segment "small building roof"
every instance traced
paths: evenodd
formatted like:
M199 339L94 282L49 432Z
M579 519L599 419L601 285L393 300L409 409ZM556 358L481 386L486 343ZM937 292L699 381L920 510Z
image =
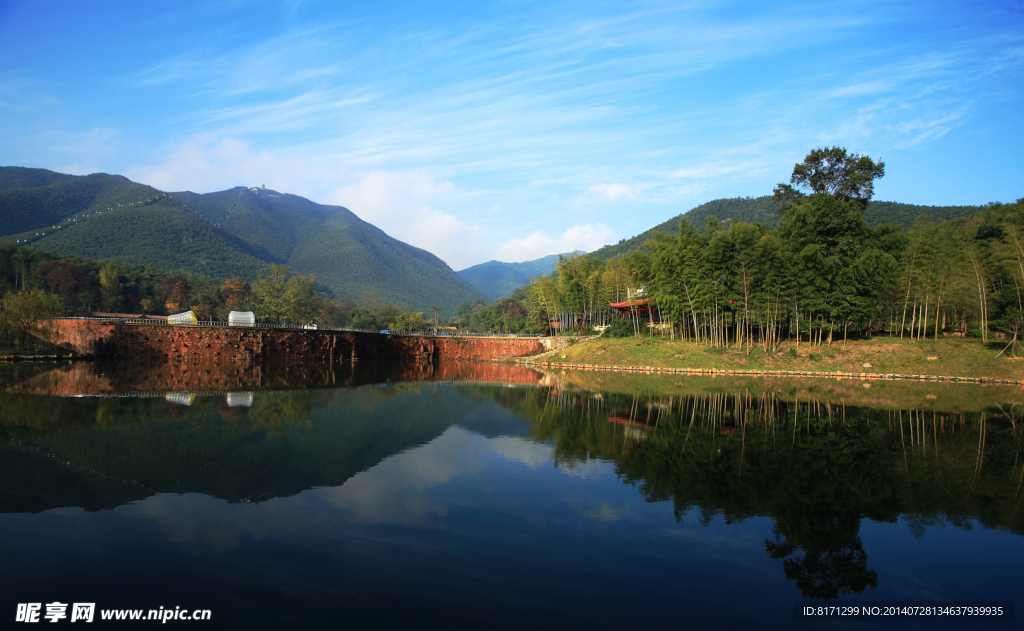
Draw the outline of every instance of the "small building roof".
M640 300L626 301L615 303L609 303L609 307L616 309L629 309L634 307L638 307L645 306L650 302L648 299L642 299Z

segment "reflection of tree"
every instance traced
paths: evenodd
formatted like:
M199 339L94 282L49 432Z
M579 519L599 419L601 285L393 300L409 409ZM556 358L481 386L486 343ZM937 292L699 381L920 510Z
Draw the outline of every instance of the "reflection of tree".
M782 559L786 578L795 582L806 597L827 600L877 586L877 573L867 568L867 554L858 535L862 514L881 520L892 520L900 513L900 501L893 489L898 486L898 472L886 450L883 435L872 430L872 424L860 422L851 425L813 417L809 408L802 416L804 431L799 444L787 458L786 466L776 471L774 483L778 486L773 512L777 523L773 529L775 541L765 540L766 551L774 559Z
M784 570L787 580L794 581L805 597L823 600L835 599L841 594L859 593L868 587L877 588L877 572L867 569L867 554L858 535L860 517L856 515L846 515L839 517L814 517L794 524L778 522L773 529L775 541L765 540L766 550L772 559L783 559Z
M97 402L95 420L97 426L106 429L110 429L116 426L118 422L117 407L118 401L115 399L101 399Z
M868 555L858 534L862 517L888 523L906 517L915 536L921 537L929 525L946 523L969 528L971 518L1022 533L1021 518L1013 513L1019 498L1004 474L1020 466L1015 458L1021 442L1008 423L997 431L984 422L969 421L967 415L933 415L837 406L826 401L785 402L771 397L720 394L686 397L635 397L607 393L597 398L581 392L535 390L518 394L518 400L503 402L531 421L531 436L537 441L554 441L556 464L568 466L594 458L615 462L617 474L650 502L672 501L678 521L692 512L706 526L717 513L728 523L761 515L775 519L774 539L764 541L769 557L783 561L784 574L810 599L832 599L878 586L878 575L868 567Z
M268 437L280 436L284 434L285 426L312 428L311 416L313 407L310 397L299 397L286 393L268 393L260 395L248 415L252 419L254 428L265 430Z

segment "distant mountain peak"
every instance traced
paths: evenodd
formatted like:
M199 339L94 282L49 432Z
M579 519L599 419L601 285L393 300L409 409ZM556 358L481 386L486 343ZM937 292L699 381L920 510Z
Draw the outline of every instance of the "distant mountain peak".
M510 295L518 288L529 283L529 278L549 274L555 270L555 265L560 256L564 256L572 253L549 255L536 260L514 263L510 263L493 260L458 271L458 275L465 279L491 299L495 300ZM587 253L580 251L576 251L582 255Z

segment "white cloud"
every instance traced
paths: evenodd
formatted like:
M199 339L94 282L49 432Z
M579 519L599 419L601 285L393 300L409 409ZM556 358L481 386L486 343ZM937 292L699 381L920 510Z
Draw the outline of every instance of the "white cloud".
M163 163L155 166L134 167L124 173L131 179L166 191L188 190L201 193L223 190L239 185L256 186L265 185L269 188L306 196L317 196L316 183L326 190L326 182L336 181L337 175L323 161L310 157L295 157L276 154L266 150L254 151L247 142L230 137L214 137L202 134L173 149Z
M427 522L432 515L445 515L450 502L424 491L450 483L457 476L481 472L485 467L479 452L483 440L460 428L452 427L428 444L389 457L370 469L353 476L341 486L317 491L326 501L349 512L351 522L366 524L406 524Z
M631 200L636 200L638 196L636 192L630 186L620 183L608 183L590 186L588 190L588 194L595 195L610 202L614 202L621 198L627 198Z
M507 460L520 463L534 470L543 466L550 467L554 459L553 454L554 449L551 445L535 442L516 437L497 437L488 439L488 445Z
M607 244L615 242L615 232L603 223L588 223L583 225L574 225L557 237L553 237L539 230L523 239L512 239L497 250L496 259L506 261L525 261L540 258L548 255L580 250L591 252Z
M337 188L331 195L330 202L348 207L361 218L381 228L391 236L437 255L454 269L461 269L478 261L478 243L485 233L481 227L465 223L453 215L434 207L432 203L441 203L455 191L454 184L426 171L396 171L372 170L358 174L350 183Z
M614 182L612 183L602 183L589 186L586 190L577 196L572 202L572 208L590 207L625 202L649 202L642 193L653 186L649 183L628 185L623 183Z

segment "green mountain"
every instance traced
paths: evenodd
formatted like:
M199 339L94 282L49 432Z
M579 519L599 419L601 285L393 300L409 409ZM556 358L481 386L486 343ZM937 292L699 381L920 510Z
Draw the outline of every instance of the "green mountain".
M547 256L536 260L517 263L507 263L494 260L467 268L458 272L459 276L465 279L491 299L495 300L510 295L518 288L529 283L529 277L551 274L555 269L559 254Z
M43 170L31 170L3 166L0 170L0 182L10 185L0 190L0 208L2 212L0 224L0 234L12 235L58 225L67 219L85 213L89 214L110 208L117 208L119 204L147 201L164 194L152 188L133 183L125 177L100 174L78 177L62 175ZM8 169L18 169L9 173Z
M68 176L41 169L0 166L0 191L0 238L44 250L202 274L216 278L238 276L251 281L272 262L286 265L295 273L317 275L318 286L330 296L359 298L372 289L382 300L424 312L437 305L450 315L458 304L487 298L434 255L392 238L343 207L321 205L294 195L242 187L206 194L186 192L169 194L115 175Z
M236 275L251 279L268 264L252 253L244 242L217 229L163 192L120 176L95 174L87 176L67 176L52 183L31 188L0 190L0 237L39 249L89 258L155 266L164 269L203 274L217 279ZM51 172L33 169L42 173L35 176L43 182ZM8 168L0 168L1 181Z
M435 304L451 315L458 304L488 298L433 254L395 239L343 207L322 205L300 197L271 190L237 187L231 190L201 195L189 192L172 193L173 197L198 216L240 240L263 260L283 263L300 274L316 273L318 283L337 295L360 299L366 291L374 291L384 301L411 307L414 311L428 311Z
M44 186L58 182L73 179L75 176L53 172L43 169L36 169L21 167L0 167L0 190L23 188L32 188Z
M713 216L726 225L731 221L756 222L776 227L782 218L768 195L755 198L731 198L714 200L698 206L683 214L678 215L636 236L599 249L592 254L602 260L607 260L643 246L646 241L652 238L655 231L678 235L679 221L685 218L697 231L705 231L709 217ZM934 221L968 216L983 209L983 206L930 206L871 201L864 213L868 225L873 228L885 224L899 224L905 227L911 226L919 215L928 214Z

